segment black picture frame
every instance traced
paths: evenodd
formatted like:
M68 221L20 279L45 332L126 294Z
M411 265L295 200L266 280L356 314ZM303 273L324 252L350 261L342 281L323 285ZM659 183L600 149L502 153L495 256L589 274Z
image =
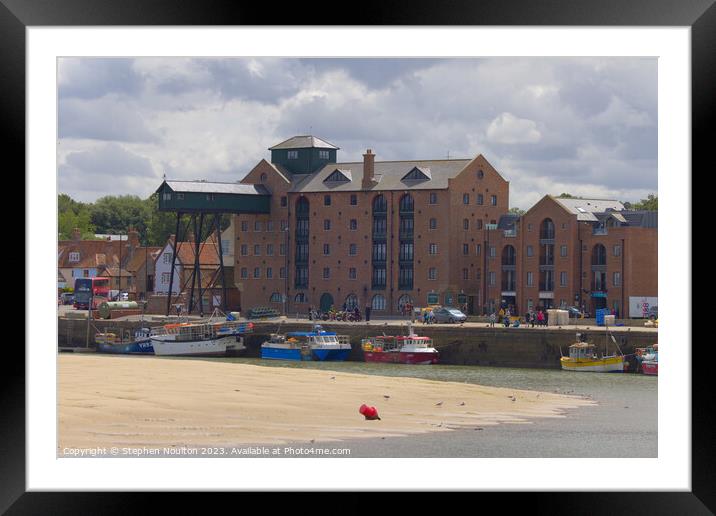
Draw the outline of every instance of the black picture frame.
M364 2L351 7L348 14L338 16L335 3L311 2L310 13L304 3L243 3L224 1L183 2L166 0L0 0L0 69L3 78L0 99L1 122L5 129L4 156L14 158L15 170L25 167L25 29L30 26L201 25L440 25L633 26L690 26L692 38L692 168L707 163L706 156L714 141L714 113L716 54L716 7L713 0L627 0L457 1L442 4L423 0L399 3L394 1ZM666 514L710 514L716 511L716 469L711 462L715 456L713 382L709 363L694 354L692 369L692 486L691 492L547 493L505 493L485 496L520 503L554 514L620 514L629 513ZM147 494L111 493L55 493L25 492L25 359L22 347L15 344L3 349L2 423L0 427L0 510L12 514L122 514L147 511ZM192 512L185 497L175 493L162 498L163 512L181 507L180 513ZM693 180L689 171L683 171L685 180ZM36 314L28 311L25 324ZM691 341L672 344L688 347ZM344 502L351 506L354 496ZM629 479L623 479L627 490Z

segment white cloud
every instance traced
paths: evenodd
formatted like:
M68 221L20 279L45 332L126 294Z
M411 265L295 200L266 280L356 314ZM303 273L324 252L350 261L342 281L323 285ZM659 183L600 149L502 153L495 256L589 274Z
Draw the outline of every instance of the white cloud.
M490 122L486 132L488 141L495 143L512 144L536 143L541 140L541 134L537 128L537 124L531 120L518 118L510 113L500 113L500 115Z

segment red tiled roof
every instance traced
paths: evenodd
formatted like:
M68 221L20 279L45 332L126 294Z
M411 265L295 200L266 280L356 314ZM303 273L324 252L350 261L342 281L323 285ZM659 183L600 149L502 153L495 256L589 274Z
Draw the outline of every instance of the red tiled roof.
M212 267L218 267L220 263L218 249L215 236L213 235L200 244L200 258L199 262L202 268L207 266ZM195 245L194 241L183 241L178 244L177 257L185 267L194 263ZM173 241L172 237L169 241Z

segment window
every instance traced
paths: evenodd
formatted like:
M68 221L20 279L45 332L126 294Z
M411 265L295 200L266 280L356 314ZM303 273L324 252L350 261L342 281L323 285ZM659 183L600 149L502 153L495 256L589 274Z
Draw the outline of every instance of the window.
M329 195L325 195L324 198L324 206L330 206L331 204L331 196Z
M248 221L244 220L242 221L241 222L241 231L244 232L248 232Z
M492 272L489 272L489 285L491 286L495 286L496 282L496 274L494 271L490 271Z
M528 225L527 223L527 228L528 232L531 232L532 230L532 225L530 222Z
M285 256L286 254L286 245L284 244L280 244L279 249L279 255L281 256Z
M164 201L168 201L171 200L171 193L167 192L164 192L162 197Z
M433 267L430 267L428 271L428 279L431 280L436 280L437 278L437 268Z
M533 246L529 245L528 245L526 249L526 254L528 257L532 257L533 255Z
M355 219L351 219L349 225L350 230L354 231L357 230L357 220Z
M434 205L438 203L437 197L437 193L433 192L432 191L429 195L429 203L430 205Z
M299 294L298 292L294 298L294 302L297 303L306 303L306 298L305 293L301 292Z
M241 256L247 256L248 254L248 245L246 244L242 244L240 247L240 252Z
M177 193L177 200L184 200L184 194L182 193Z
M254 225L254 231L257 232L261 232L262 230L262 222L257 220Z
M494 246L490 246L489 249L489 257L492 258L496 257L496 247Z
M357 272L356 268L349 268L349 279L353 280L357 279Z
M287 196L281 196L280 201L280 206L283 207L287 207Z
M329 158L329 151L327 150L319 150L319 159L324 160L328 160Z
M281 279L285 279L286 277L286 269L285 267L281 267L279 271L279 278Z
M274 228L274 223L272 220L268 220L266 224L266 231L269 232L273 232Z
M209 201L213 201L214 199L214 194L213 194L209 193L211 194L206 194L206 200Z
M568 228L568 223L562 223L561 226L562 229L565 230Z
M228 254L230 250L229 248L230 244L230 242L231 241L222 239L221 242L221 250L222 254Z
M273 278L273 274L271 266L266 269L266 277L267 279L271 279Z
M463 229L465 230L469 230L469 219L463 219Z
M560 272L560 286L562 287L566 287L567 285L567 272Z
M482 169L479 169L477 172L477 178L481 180L482 179L484 178L484 173Z
M324 267L322 273L323 280L324 279L330 279L330 268L326 267Z
M173 253L169 252L168 252L163 255L163 263L166 264L170 264L172 261ZM78 253L77 253L78 255L80 254Z
M253 278L257 279L261 277L261 271L260 267L256 267L255 269L254 267Z
M621 254L621 245L618 244L613 246L613 255L616 256L620 256Z
M381 310L385 310L386 306L386 302L385 297L379 294L378 294L373 297L371 304L371 308L374 310L380 311Z
M324 230L328 231L329 230L331 229L331 223L330 219L324 219Z
M298 159L298 151L296 150L289 150L287 153L287 158L290 159Z
M464 280L468 280L469 278L469 271L467 268L463 268L462 271L462 279Z
M431 230L435 230L437 227L437 219L433 218L432 217L429 221L429 229Z
M614 272L613 275L613 285L614 287L618 287L621 286L621 273L619 272Z
M288 227L288 223L287 220L281 220L280 225L281 232L282 231L286 231Z
M496 195L492 195L491 198L491 204L492 206L496 206L497 204L497 197Z
M480 255L481 253L481 244L476 244L475 249L477 255Z
M355 194L351 194L350 199L350 205L354 205L353 206L357 205L357 195Z
M434 255L436 255L438 251L438 247L437 244L433 243L430 243L429 246L429 254Z
M282 297L280 293L279 292L275 292L271 294L269 302L270 301L271 302L278 303L282 301Z
M353 256L357 255L357 244L350 244L349 247L349 255Z
M409 261L413 261L414 257L414 246L413 242L401 242L399 249L399 260L402 262Z
M481 230L483 227L483 222L481 219L477 219L476 222L476 228L477 230Z
M465 193L467 194L463 194L463 204L469 204L469 194Z
M566 257L567 255L567 247L566 245L562 245L561 247L560 245L560 256L562 257Z
M240 274L242 279L247 279L248 277L248 269L244 267L245 268L241 268Z
M273 256L274 252L274 245L272 244L267 244L266 249L266 255L269 256Z
M169 285L171 273L167 272L163 272L161 278L161 283Z
M483 205L484 203L484 199L483 194L477 194L476 199L477 199L476 201L477 205Z
M253 252L254 256L260 256L261 254L261 248L260 244L256 244L255 246L254 244Z
M374 242L372 245L372 260L375 262L385 262L387 254L387 244L384 242Z
M439 301L439 297L437 293L429 293L427 296L427 304L429 305L433 305L438 304Z
M386 287L386 268L374 268L372 275L372 287L375 288L382 289Z
M530 286L534 286L534 282L533 277L534 279L533 272L527 272L527 285Z
M469 244L463 244L462 249L463 255L468 255L469 253Z
M330 244L324 244L323 247L323 254L326 256L330 255Z

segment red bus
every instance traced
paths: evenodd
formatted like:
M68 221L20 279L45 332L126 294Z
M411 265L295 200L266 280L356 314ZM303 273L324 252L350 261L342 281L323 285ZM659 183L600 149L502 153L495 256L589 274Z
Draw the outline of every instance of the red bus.
M93 277L91 278L78 278L75 280L74 293L74 309L88 309L91 300L93 309L95 309L103 302L108 301L109 295L110 279L107 277Z

